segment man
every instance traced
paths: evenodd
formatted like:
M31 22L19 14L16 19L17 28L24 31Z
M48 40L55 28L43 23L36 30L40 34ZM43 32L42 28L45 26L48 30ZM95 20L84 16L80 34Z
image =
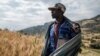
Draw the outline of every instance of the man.
M52 18L56 19L55 20L49 27L49 28L46 35L46 39L45 46L42 53L42 56L60 56L61 55L62 56L66 56L67 53L61 54L62 53L61 51L60 55L52 55L51 53L53 53L56 49L60 47L75 36L80 32L76 30L75 32L76 27L77 28L79 28L75 26L77 25L80 26L76 23L77 24L73 24L73 22L71 21L63 15L66 9L64 5L60 3L57 3L57 5L56 3L54 7L50 7L48 8L51 12ZM73 53L75 52L70 52ZM72 56L72 54L70 55Z

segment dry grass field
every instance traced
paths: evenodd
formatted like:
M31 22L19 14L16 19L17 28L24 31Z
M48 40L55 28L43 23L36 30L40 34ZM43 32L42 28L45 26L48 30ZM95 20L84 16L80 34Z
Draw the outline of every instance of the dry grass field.
M21 34L17 32L12 32L5 30L0 30L0 56L40 56L41 55L41 51L43 47L44 44L43 43L44 41L43 36L39 35L38 37L38 35L34 36L30 36ZM78 56L100 56L100 50L96 49L91 49L89 46L91 38L92 37L95 35L100 35L96 33L96 34L91 33L93 34L91 34L83 33L83 41L84 45L83 46L85 47L82 47L82 52L78 54L80 55Z
M40 56L43 44L43 40L40 38L39 37L41 36L30 36L22 35L19 33L11 32L7 31L3 30L5 31L0 31L0 56Z
M92 42L91 41L93 40L97 42L99 42L98 44L100 45L100 36L100 32L96 33L82 30L82 48L81 46L82 50L82 52L78 55L81 56L100 56L100 49L94 49L90 47L90 45Z

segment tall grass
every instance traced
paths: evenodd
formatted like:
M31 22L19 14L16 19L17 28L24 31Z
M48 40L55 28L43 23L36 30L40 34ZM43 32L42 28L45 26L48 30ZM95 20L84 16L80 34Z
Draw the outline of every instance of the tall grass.
M12 32L6 31L0 31L0 56L40 56L43 45L43 40L44 39L40 38L40 36L30 36L22 35L19 33Z
M44 45L43 42L44 44L44 40L42 35L37 35L33 36L23 35L17 32L11 32L7 30L0 30L0 56L41 56L41 52ZM90 35L89 33L89 35L84 33L83 36L84 34L83 38L84 36L83 40L86 41L82 43L86 44L85 43L88 45L85 47L88 47L88 48L84 48L82 45L82 50L81 54L80 52L78 56L100 56L100 51L96 49L94 50L90 48L88 46L89 45L88 41L89 43L91 36L92 38L92 35L99 35L97 34L92 34Z

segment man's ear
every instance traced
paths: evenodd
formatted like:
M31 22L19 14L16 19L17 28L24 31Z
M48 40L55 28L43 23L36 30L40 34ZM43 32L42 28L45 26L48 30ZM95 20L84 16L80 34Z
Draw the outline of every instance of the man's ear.
M63 14L65 13L61 11L62 16Z

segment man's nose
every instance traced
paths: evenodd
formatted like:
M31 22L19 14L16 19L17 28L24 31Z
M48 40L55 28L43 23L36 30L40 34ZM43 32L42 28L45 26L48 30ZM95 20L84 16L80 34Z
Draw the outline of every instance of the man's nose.
M56 12L54 11L50 12L53 14Z

